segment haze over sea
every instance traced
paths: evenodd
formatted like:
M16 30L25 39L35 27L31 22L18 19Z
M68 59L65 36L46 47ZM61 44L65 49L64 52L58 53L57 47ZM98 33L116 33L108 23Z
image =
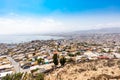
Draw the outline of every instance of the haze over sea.
M47 36L35 35L0 35L0 43L9 43L7 44L11 43L9 44L14 43L19 43L28 42L34 40L47 40L56 39L54 40L59 39L63 38L61 37L51 36Z

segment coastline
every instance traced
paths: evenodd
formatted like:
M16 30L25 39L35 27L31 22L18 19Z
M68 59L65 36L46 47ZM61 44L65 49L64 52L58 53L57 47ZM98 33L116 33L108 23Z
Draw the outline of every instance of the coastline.
M6 44L16 44L28 42L36 40L52 40L63 39L65 38L60 36L56 36L42 35L1 35L0 38L0 44L3 44L1 43Z

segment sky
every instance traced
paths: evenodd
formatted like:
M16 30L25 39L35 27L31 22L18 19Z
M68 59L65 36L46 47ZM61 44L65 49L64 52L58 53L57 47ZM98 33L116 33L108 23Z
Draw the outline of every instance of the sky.
M83 30L96 29L110 27L120 27L120 0L0 0L0 34L29 34L54 33L58 33L76 31Z

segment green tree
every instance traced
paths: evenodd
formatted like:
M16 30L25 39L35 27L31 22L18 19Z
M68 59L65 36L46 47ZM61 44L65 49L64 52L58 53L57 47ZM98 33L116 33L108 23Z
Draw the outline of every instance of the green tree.
M43 63L43 59L42 58L38 58L40 59L37 59L38 64Z
M62 65L63 67L66 62L66 58L64 57L63 56L60 60L61 67Z
M80 55L81 53L80 52L76 52L76 55Z
M59 55L55 54L53 56L53 62L55 65L56 67L58 64L58 56Z
M68 53L68 56L72 57L76 56L74 54L70 53Z

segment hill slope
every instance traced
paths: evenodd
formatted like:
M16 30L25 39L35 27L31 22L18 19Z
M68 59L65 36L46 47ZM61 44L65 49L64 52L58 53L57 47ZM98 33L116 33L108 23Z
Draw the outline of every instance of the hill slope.
M67 65L63 68L57 69L50 73L49 72L49 76L48 77L47 75L45 80L106 80L113 79L117 80L116 79L120 80L120 60L110 60L112 61L104 60L98 60L100 61L95 61L82 63L74 64L69 64Z

